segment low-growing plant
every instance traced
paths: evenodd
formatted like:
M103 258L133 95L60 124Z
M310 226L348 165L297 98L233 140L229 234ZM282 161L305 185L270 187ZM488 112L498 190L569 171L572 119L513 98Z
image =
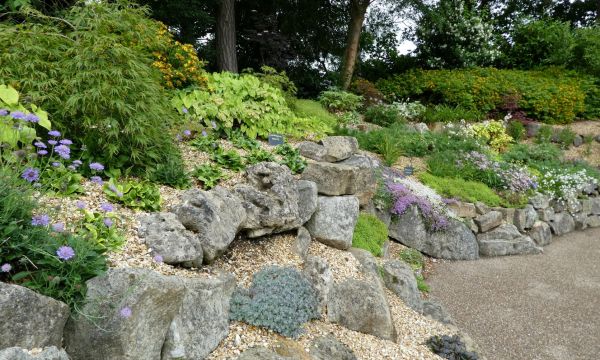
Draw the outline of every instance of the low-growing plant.
M331 89L322 92L319 96L319 100L329 111L336 112L340 112L355 111L359 109L363 100L362 96L353 94L349 92L335 89Z
M510 121L506 129L507 134L513 138L516 142L522 141L524 139L526 135L526 131L525 127L522 122L518 121Z
M561 148L566 149L567 149L574 144L573 143L577 135L569 128L565 127L558 132L556 136L557 136L558 143L560 144Z
M56 162L56 166L50 166L44 169L40 178L40 182L46 191L53 193L70 196L68 195L80 194L86 192L82 185L83 176L77 172L76 172L74 168L69 169L59 162Z
M555 199L567 202L573 202L580 196L583 189L592 183L598 183L597 179L589 175L585 169L565 168L555 168L545 169L540 177L538 191L549 195Z
M550 143L545 142L538 144L515 144L509 147L509 148L506 152L502 154L502 159L505 161L517 164L524 165L538 169L542 166L546 166L559 163L562 158L562 152L558 147Z
M430 291L430 287L429 286L425 281L424 276L421 274L415 274L415 277L417 282L417 286L418 290L424 293L428 293Z
M302 118L313 118L324 124L332 130L338 123L338 119L335 115L330 113L320 102L314 100L304 99L298 99L295 103L294 111L296 115Z
M106 196L111 200L120 203L132 209L139 209L147 211L159 211L161 207L161 201L160 192L157 186L151 183L146 181L128 180L122 183L117 182L112 178L104 185L103 190Z
M219 144L216 138L206 135L208 136L201 136L194 139L189 144L194 147L201 151L211 154L218 152L220 148Z
M486 121L474 124L469 127L472 136L479 139L496 151L504 151L507 147L513 140L511 136L507 134L504 124L500 121Z
M375 256L382 256L382 249L383 245L388 238L388 230L386 225L378 218L374 215L365 213L360 213L354 230L352 244L353 247L363 249L369 251Z
M552 127L548 125L542 125L539 129L535 137L535 141L539 144L543 143L547 143L551 142L553 135L554 132Z
M272 266L265 268L254 274L251 286L247 289L238 288L233 294L230 305L230 320L246 322L251 325L268 328L286 337L298 337L302 332L302 325L310 320L319 318L318 301L316 291L308 280L294 268L289 268Z
M245 164L248 165L253 165L262 162L271 162L275 161L275 158L272 153L262 149L254 149L244 157Z
M375 105L370 107L366 110L364 115L365 121L378 125L385 127L387 127L395 123L404 121L405 119L398 108L393 105Z
M244 74L249 74L255 76L265 83L271 86L279 89L283 92L289 107L293 108L296 103L297 88L293 81L290 80L285 71L277 72L277 70L271 67L265 65L260 68L261 72L257 72L250 68L242 70Z
M428 339L426 344L434 353L445 359L452 360L477 360L480 358L476 352L468 352L465 345L458 335L448 336L449 335L437 336L437 335Z
M125 238L118 227L120 220L110 204L103 204L101 211L94 211L86 209L83 204L80 209L83 216L75 225L76 231L79 235L102 249L113 251L118 251L125 242Z
M342 125L355 125L360 123L361 119L360 114L356 111L347 111L349 112L344 112L337 115L338 123Z
M401 154L400 148L394 139L390 135L386 135L382 137L382 138L380 143L376 145L376 149L378 153L382 155L385 166L391 166L396 163L399 158Z
M305 159L301 156L299 151L287 143L280 145L275 149L275 153L283 157L280 163L287 166L294 174L302 173L306 167L307 163Z
M398 255L401 260L409 264L414 271L422 269L424 265L424 259L422 254L418 250L411 248L406 248L401 250Z
M233 171L237 172L243 170L245 167L243 159L236 150L218 150L211 155L211 160L224 167Z
M171 157L164 162L165 163L158 164L152 169L151 169L148 177L152 182L169 186L179 189L185 189L190 187L191 183L189 176L185 170L183 162L181 158L177 156L178 157Z
M259 142L246 136L238 131L229 131L228 138L236 148L248 151L261 148Z
M422 116L427 109L425 106L418 101L410 101L406 100L408 101L394 102L392 105L399 111L400 115L406 119L413 120L411 121L421 120Z
M432 188L441 195L447 198L453 198L472 203L478 202L482 202L489 206L493 207L504 206L508 205L499 195L483 183L474 181L469 181L459 178L438 177L427 172L423 172L418 175L420 181Z
M433 123L440 122L445 123L456 122L462 120L469 122L473 122L478 121L484 118L484 115L478 111L464 108L459 106L452 106L443 104L432 106L428 106L422 116L422 121L426 123Z
M191 173L193 177L202 183L204 189L207 190L211 189L217 185L218 183L226 178L224 174L221 170L219 166L212 164L206 164L196 167Z

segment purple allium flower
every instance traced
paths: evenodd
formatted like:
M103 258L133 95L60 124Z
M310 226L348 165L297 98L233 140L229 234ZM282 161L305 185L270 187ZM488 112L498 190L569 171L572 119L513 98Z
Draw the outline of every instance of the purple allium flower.
M67 246L60 246L56 252L56 253L59 258L60 259L66 261L74 257L75 256L75 252L74 251L71 247Z
M215 121L211 121L212 128L215 129L217 128L216 122Z
M204 138L205 136L206 138L207 134L206 130L202 130L202 133L201 133Z
M156 254L153 258L154 261L158 263L162 263L163 262L163 258L162 256L157 254L157 256Z
M128 318L132 316L132 312L131 308L126 306L127 307L123 307L119 312L119 315L123 318Z
M39 122L39 117L37 115L33 114L27 114L24 120L28 122L37 123Z
M62 144L55 147L55 151L61 158L65 159L69 159L70 157L70 148L67 146Z
M187 108L186 107L182 107L182 111L185 115L186 114L189 112Z
M100 205L100 207L101 209L106 212L110 212L114 210L114 208L112 204L108 203L104 203Z
M9 115L14 119L16 119L25 120L26 116L23 112L19 111L14 111Z
M76 203L76 207L80 209L85 209L86 205L87 204L83 201L79 200Z
M90 181L91 181L99 185L103 185L103 181L101 177L99 176L92 176L91 178L90 176Z
M48 142L49 144L54 146L55 145L58 143L56 140L48 140Z
M37 181L39 178L39 170L35 168L26 168L22 174L21 177L27 181L31 183Z
M61 135L62 134L58 131L56 130L52 130L48 132L48 135L54 137L60 137Z
M11 271L12 267L10 264L6 263L4 264L0 267L0 269L1 271L7 273Z
M5 116L9 114L7 113L9 113L7 109L0 109L0 116Z
M61 165L61 163L59 162L53 162L50 164L54 167L60 167Z
M55 223L51 225L53 231L60 233L62 233L65 229L65 224L61 222L57 223Z
M100 171L104 170L104 166L101 164L97 162L94 162L89 164L90 169L96 171Z
M110 227L114 224L113 223L112 219L108 218L104 218L103 221L103 222L106 227Z
M43 156L48 154L48 151L46 150L42 150L44 149L37 151L37 154Z
M60 144L67 145L71 145L74 143L69 139L63 139L59 141Z
M46 144L40 141L36 141L34 144L35 147L42 148L44 149L47 148Z
M183 135L187 137L191 136L192 133L191 130L186 129L186 130L183 131Z
M46 214L39 214L41 215L36 215L32 217L31 225L36 226L46 226L49 224L50 220L49 216Z

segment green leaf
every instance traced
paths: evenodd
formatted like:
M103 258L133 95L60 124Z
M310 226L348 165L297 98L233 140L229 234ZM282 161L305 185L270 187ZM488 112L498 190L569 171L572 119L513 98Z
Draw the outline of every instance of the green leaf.
M16 105L18 104L19 96L18 92L13 87L4 85L0 85L0 100L1 100L8 105Z
M14 281L17 281L22 279L25 278L30 275L30 272L26 271L23 271L18 273L14 275L13 275L11 279Z

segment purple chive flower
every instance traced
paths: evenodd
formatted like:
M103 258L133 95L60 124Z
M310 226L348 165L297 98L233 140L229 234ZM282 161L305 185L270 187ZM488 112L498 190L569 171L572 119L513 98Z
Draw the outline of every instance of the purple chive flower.
M75 256L75 252L74 251L71 247L67 246L61 246L56 252L57 256L62 260L66 261L74 257Z
M0 116L5 116L9 114L7 113L9 113L7 109L0 109Z
M70 148L67 146L62 144L55 147L55 151L61 158L65 159L69 159L70 157Z
M128 318L132 316L132 311L130 307L123 307L119 312L120 317L124 318Z
M64 232L65 228L65 224L61 222L57 223L55 223L51 225L53 231L60 233Z
M19 111L14 111L9 115L14 119L16 119L25 120L26 116L23 112Z
M7 273L11 271L12 267L10 264L6 263L4 264L0 267L0 269L1 271Z
M79 200L76 203L76 207L80 209L85 209L86 205L87 204L83 201Z
M31 225L36 226L46 226L49 224L50 220L49 216L46 214L39 214L41 215L36 215L32 217Z
M206 138L207 134L206 130L202 130L202 133L201 133L204 138L205 136Z
M96 171L100 171L104 170L104 166L101 164L97 162L94 162L89 164L90 169Z
M48 140L48 142L49 144L54 146L55 145L58 143L56 140Z
M108 218L104 218L103 221L103 222L106 227L110 227L114 224L113 223L112 219Z
M186 107L182 107L182 111L185 115L186 114L188 113L188 109Z
M183 135L187 137L191 136L192 132L191 134L191 131L186 129L186 130L183 131Z
M48 151L46 150L42 150L44 149L37 151L37 154L43 156L48 154Z
M53 162L50 164L54 167L60 167L61 165L61 163L59 162Z
M103 185L103 181L101 177L99 176L92 176L91 178L90 176L90 181L91 181L99 185Z
M26 169L25 169L21 176L22 178L31 183L37 181L39 178L39 170L35 168L28 168Z
M71 145L74 143L69 139L63 139L59 141L60 144L67 145Z
M162 256L157 254L157 256L156 254L153 258L154 261L158 263L162 263L163 262L163 258Z
M35 147L42 148L44 149L47 148L46 144L40 141L36 141L34 144Z
M33 114L27 114L24 120L28 122L37 123L39 122L39 117L37 115Z
M56 130L52 130L48 132L48 135L54 137L60 137L61 135L62 134L58 131Z
M100 207L103 211L108 212L112 212L114 209L113 205L109 203L104 203L100 205Z

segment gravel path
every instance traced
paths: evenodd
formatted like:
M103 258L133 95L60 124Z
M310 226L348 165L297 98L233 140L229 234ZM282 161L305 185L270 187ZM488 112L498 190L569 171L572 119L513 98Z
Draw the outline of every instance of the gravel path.
M600 229L591 229L583 232L573 233L554 240L552 245L545 247L544 255L504 257L466 262L441 262L428 279L432 289L432 296L437 299L445 306L460 328L471 336L488 359L505 360L532 359L582 359L600 359Z

